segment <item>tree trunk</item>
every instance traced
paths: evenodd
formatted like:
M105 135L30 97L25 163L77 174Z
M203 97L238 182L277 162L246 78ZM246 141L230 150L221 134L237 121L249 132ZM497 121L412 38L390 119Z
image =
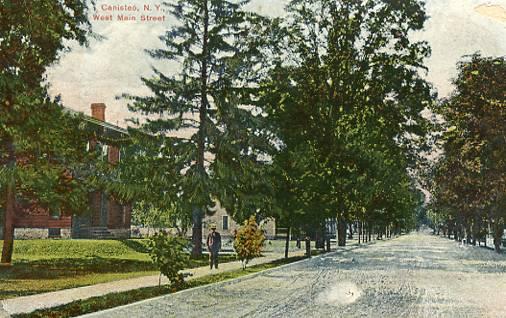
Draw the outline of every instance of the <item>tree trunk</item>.
M4 222L3 233L4 237L2 253L1 262L3 264L11 264L12 260L13 249L14 239L14 225L13 221L15 212L15 187L11 181L7 187L6 194L6 206L4 214Z
M500 220L496 220L494 223L494 248L497 253L501 253L501 243L504 232L505 225Z
M207 97L208 91L208 69L208 57L209 51L208 46L209 11L208 4L208 0L202 0L203 28L202 50L201 69L201 97L199 113L199 128L197 144L197 159L196 161L199 177L204 178L206 173L204 163L206 131L208 106L208 101ZM192 253L192 257L196 258L202 256L202 228L203 214L200 207L198 208L195 207L192 215L193 227L192 240L193 246Z
M194 208L193 212L192 213L192 220L193 224L192 231L192 241L193 245L191 254L192 258L200 258L202 255L202 223L203 215L202 211L198 208Z
M466 221L465 229L466 239L466 244L468 245L470 244L472 239L471 232L471 227L469 223L469 221Z
M16 183L13 170L16 165L16 160L13 140L8 140L6 143L8 153L9 153L8 165L11 169L8 184L7 182L5 202L3 234L4 238L1 260L1 264L11 264L13 251L14 239L14 223L16 191Z
M359 221L358 224L358 243L360 246L361 242L362 228L362 222Z
M289 245L290 239L290 231L291 229L292 228L288 227L286 236L285 249L285 255L284 253L285 259L288 258Z
M345 246L346 244L346 222L345 218L341 215L342 216L338 216L338 246Z
M348 239L351 239L349 240L353 239L353 226L351 222L348 224L349 228Z
M477 218L476 214L472 220L471 230L472 240L472 245L475 246L476 246L476 241L480 239L479 236L479 232L480 224L479 226L478 216Z
M310 258L311 256L310 238L309 236L308 236L306 236L305 241L306 257Z

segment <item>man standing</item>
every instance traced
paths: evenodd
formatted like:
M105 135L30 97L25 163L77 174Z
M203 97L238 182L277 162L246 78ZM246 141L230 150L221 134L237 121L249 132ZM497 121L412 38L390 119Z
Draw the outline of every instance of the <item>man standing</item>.
M214 268L218 269L218 254L221 248L221 235L217 232L216 231L216 224L210 224L212 225L210 227L211 231L208 235L207 240L207 246L209 253L210 270L211 269L212 269L214 264Z

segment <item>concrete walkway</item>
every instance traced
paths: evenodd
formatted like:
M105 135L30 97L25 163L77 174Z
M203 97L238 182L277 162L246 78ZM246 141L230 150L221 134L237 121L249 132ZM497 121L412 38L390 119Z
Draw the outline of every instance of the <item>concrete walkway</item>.
M147 287L157 286L159 283L159 274L153 276L149 276L98 284L94 285L63 290L59 291L20 297L0 301L0 318L6 318L13 314L28 313L32 312L36 310L54 307L70 303L77 300L82 300L103 295L137 289ZM241 269L241 261L232 262L220 264L218 270L214 269L210 270L208 266L185 270L184 273L191 273L192 275L188 280L194 279L208 275L216 274ZM248 266L268 263L284 257L283 253L275 252L265 253L264 257L254 259L249 262ZM297 250L290 252L289 256L301 256L305 254L303 249ZM163 276L161 284L168 283L167 279Z

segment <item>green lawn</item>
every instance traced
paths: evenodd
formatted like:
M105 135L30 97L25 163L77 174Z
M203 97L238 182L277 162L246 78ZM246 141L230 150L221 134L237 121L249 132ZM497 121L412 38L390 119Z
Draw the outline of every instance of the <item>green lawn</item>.
M0 267L0 299L3 299L101 283L117 280L157 274L158 272L151 262L147 250L147 240L17 240L15 244L12 267L4 268ZM207 265L207 257L203 255L202 259L192 260L191 268ZM224 256L220 259L224 262L236 259L232 256Z
M64 305L53 308L38 310L32 313L14 315L13 318L36 318L59 317L64 318L69 317L73 317L110 308L128 304L142 300L172 293L177 291L219 282L236 278L246 275L277 267L281 265L301 260L304 257L293 257L286 259L281 259L270 263L257 265L246 268L246 270L237 270L201 277L187 282L182 286L178 288L171 286L165 285L161 287L149 287L118 293L112 293L104 296L91 298L84 300L80 300Z

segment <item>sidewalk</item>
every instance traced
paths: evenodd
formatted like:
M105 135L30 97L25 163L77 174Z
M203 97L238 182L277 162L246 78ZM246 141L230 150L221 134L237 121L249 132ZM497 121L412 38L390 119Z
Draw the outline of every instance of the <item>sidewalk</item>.
M0 301L0 318L6 318L10 315L24 313L29 313L39 309L49 308L70 303L77 300L81 300L113 293L127 291L147 287L158 286L159 282L159 274L153 276L149 276L111 282L94 285L63 290L59 291L20 297ZM214 269L210 270L208 266L185 270L183 271L193 275L188 280L199 278L204 276L241 269L241 261L232 262L220 264L218 270ZM284 254L276 252L265 253L265 257L256 258L249 262L248 266L250 266L267 263L284 257ZM289 257L304 255L304 249L294 251L290 251ZM168 283L167 279L163 276L161 284Z

